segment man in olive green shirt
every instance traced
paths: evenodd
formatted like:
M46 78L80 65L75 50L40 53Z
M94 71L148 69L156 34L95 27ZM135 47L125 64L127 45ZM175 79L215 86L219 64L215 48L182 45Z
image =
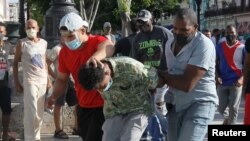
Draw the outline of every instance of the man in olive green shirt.
M94 67L91 65L83 65L79 71L78 79L83 88L90 90L96 89L101 92L101 94L105 101L104 106L104 114L106 119L102 128L104 132L102 140L105 141L115 141L119 140L134 141L139 141L148 123L148 115L152 112L152 108L151 108L148 89L151 89L156 87L158 83L158 79L157 72L155 68L146 66L139 62L134 59L127 57L119 57L115 58L109 58L102 61L104 67Z

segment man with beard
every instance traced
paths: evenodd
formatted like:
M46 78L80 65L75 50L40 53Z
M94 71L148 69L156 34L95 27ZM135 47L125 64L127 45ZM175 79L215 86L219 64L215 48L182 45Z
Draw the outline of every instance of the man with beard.
M244 46L241 42L237 40L237 35L235 27L231 25L228 25L226 29L226 41L219 43L216 47L216 68L217 76L216 78L218 86L217 91L219 99L219 103L218 110L224 117L225 119L223 124L236 124L238 113L239 105L240 105L242 89L243 79L243 74ZM228 106L229 110L225 110Z
M134 37L130 54L131 57L141 62L145 65L151 66L152 67L159 68L160 62L162 55L164 52L164 46L167 40L171 37L172 37L172 33L167 29L161 26L153 25L152 14L147 10L143 9L137 14L136 21L136 26L139 28L140 32ZM156 140L162 139L165 133L166 136L166 125L167 123L165 115L166 115L166 111L164 102L163 98L164 96L158 94L155 89L151 89L153 90L149 90L152 96L152 101L155 101L155 104L157 104L156 109L156 114L154 114L150 117L149 122L148 129L153 141ZM160 120L161 125L158 125L158 120ZM166 86L162 88L166 90ZM156 100L153 99L155 98Z
M181 9L177 13L173 21L173 30L174 38L168 40L166 44L163 59L167 62L160 62L167 64L167 69L163 71L158 72L159 76L163 78L165 82L169 87L165 96L167 101L168 115L167 117L168 121L168 141L200 141L207 133L208 124L213 120L218 100L215 82L215 48L211 40L198 31L198 24L196 14L192 9Z

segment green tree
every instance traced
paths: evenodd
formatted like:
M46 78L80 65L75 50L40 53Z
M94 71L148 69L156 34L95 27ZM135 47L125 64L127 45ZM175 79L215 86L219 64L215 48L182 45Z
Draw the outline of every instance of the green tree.
M91 26L94 30L98 29L102 29L102 26L105 21L110 21L112 25L113 30L119 30L125 27L126 23L123 21L130 20L130 18L134 18L137 12L142 9L146 9L152 12L154 16L154 22L160 17L162 13L166 13L171 14L175 12L179 7L179 3L184 0L115 0L73 0L76 4L76 8L80 11L83 18L89 22ZM41 26L44 24L44 16L46 13L47 9L49 9L51 0L27 0L31 12L30 17L37 20ZM127 29L123 29L124 34L126 37L126 32L130 31ZM120 20L124 18L126 20Z
M51 0L25 0L27 1L28 9L26 10L30 11L28 13L30 17L31 18L37 20L40 26L43 26L44 24L44 16L47 10L48 8L49 10L49 5Z
M179 3L183 1L181 0L133 0L135 1L129 0L117 0L118 6L118 10L121 18L122 24L122 33L123 37L128 35L129 27L130 16L133 17L137 14L136 13L142 9L146 9L152 12L154 22L156 23L163 13L174 13L179 7Z

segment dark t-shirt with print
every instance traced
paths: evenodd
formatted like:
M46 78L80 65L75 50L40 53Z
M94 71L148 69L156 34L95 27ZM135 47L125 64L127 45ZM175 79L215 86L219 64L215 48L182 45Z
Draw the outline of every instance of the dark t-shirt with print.
M127 37L120 39L117 43L116 41L115 47L115 51L114 56L118 55L123 56L129 56L130 54L131 47L132 45L131 46L134 37L136 36L136 33L134 33L132 34Z
M141 32L136 35L133 41L131 52L131 57L141 62L145 65L147 65L152 66L157 68L159 67L162 56L165 51L165 44L168 39L168 36L172 36L172 33L167 29L161 26L154 25L153 28L152 32L148 33L143 33Z

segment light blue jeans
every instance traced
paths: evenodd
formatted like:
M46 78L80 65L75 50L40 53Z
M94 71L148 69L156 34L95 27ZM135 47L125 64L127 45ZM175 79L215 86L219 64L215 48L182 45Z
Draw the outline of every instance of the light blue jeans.
M195 102L185 109L181 111L176 112L175 110L175 106L170 110L168 112L168 117L167 115L168 121L168 132L167 136L169 141L203 141L205 134L206 136L208 125L214 118L215 113L216 109L216 104L213 102L205 102L200 101L202 102Z

